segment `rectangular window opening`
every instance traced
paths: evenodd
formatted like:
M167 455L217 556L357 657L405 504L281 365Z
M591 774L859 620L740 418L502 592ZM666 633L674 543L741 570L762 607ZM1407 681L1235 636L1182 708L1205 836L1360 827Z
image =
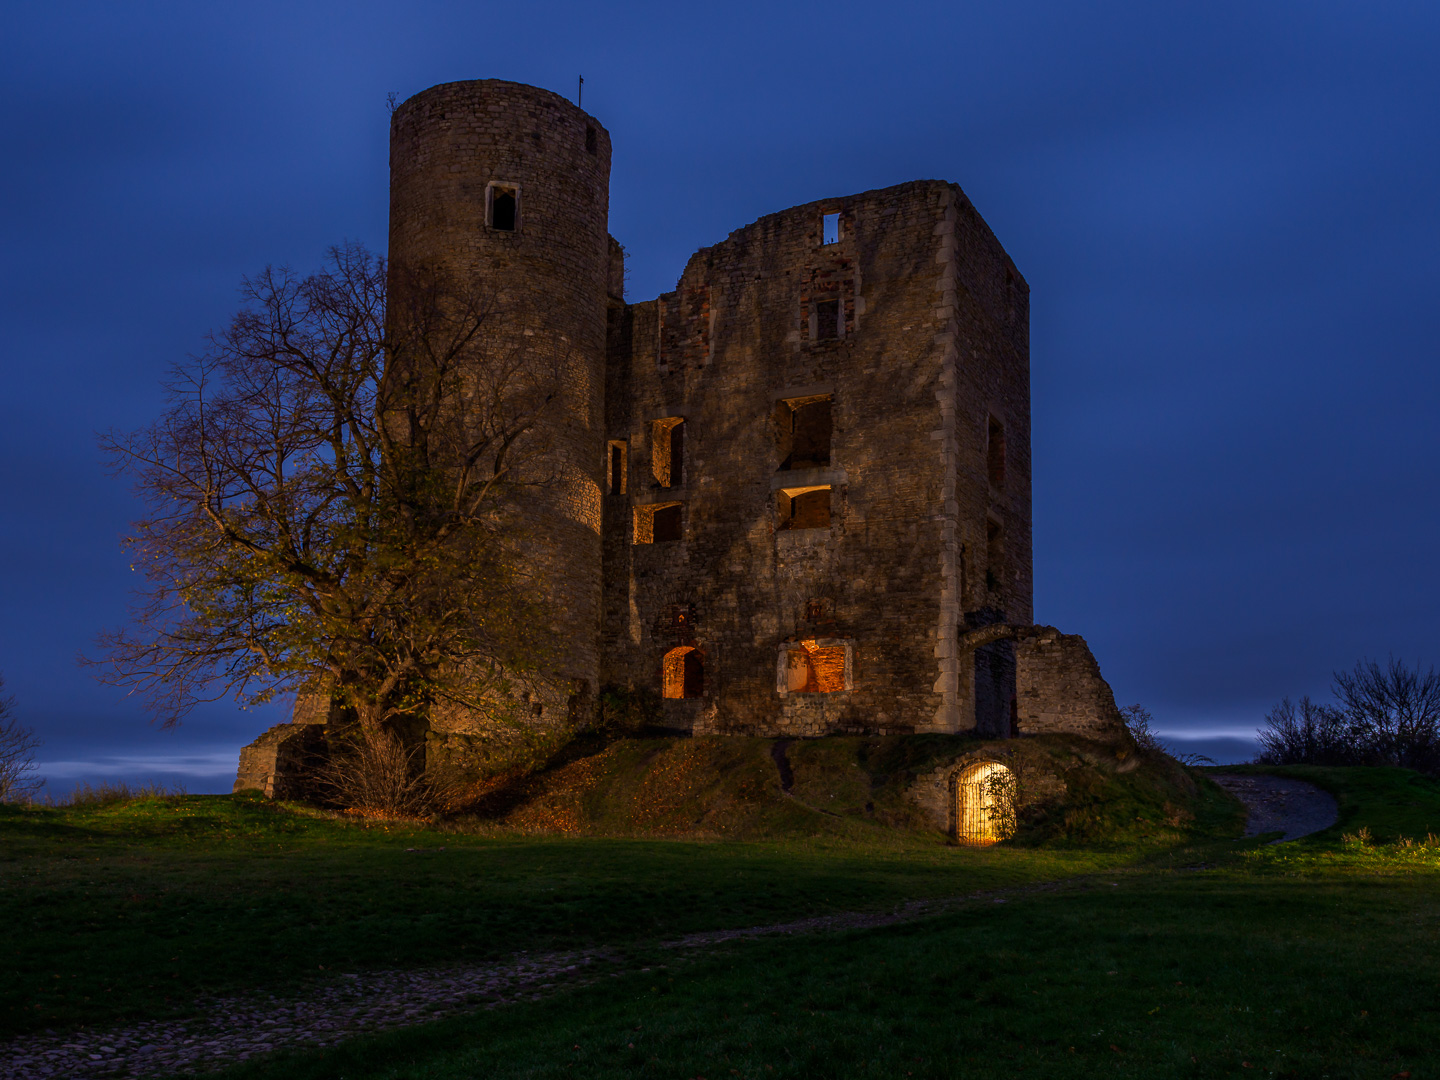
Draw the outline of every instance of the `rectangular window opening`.
M775 414L779 471L790 471L829 466L831 462L831 444L833 431L831 398L826 396L783 400L777 404Z
M684 452L685 420L679 417L671 417L653 421L651 427L651 467L656 486L663 488L680 487L684 482Z
M823 214L822 225L822 245L828 245L838 243L840 236L840 216L839 211Z
M987 454L987 472L990 486L997 489L1004 488L1006 467L1005 436L1003 425L991 415L988 421Z
M849 649L846 644L822 645L813 640L808 640L783 650L783 676L785 693L835 693L847 690L846 671Z
M987 520L987 555L986 586L988 590L995 592L1000 590L1004 581L1004 544L1003 527L997 521Z
M831 487L827 485L807 488L783 490L777 493L778 531L829 528L831 524Z
M638 545L677 542L683 540L683 504L677 502L636 507L634 513L634 543Z
M816 323L816 340L821 342L838 340L841 336L840 320L841 316L841 306L838 298L818 300L815 305Z
M585 148L588 153L594 155L598 153L597 142L597 133L594 125L587 125L585 137Z
M607 490L609 495L624 495L627 488L627 443L622 440L613 440L608 443L607 478Z
M489 227L498 231L515 231L518 223L518 186L493 182L487 186L487 223Z
M697 647L683 646L668 651L663 657L662 672L663 696L668 699L700 698L704 693L704 675L703 658Z

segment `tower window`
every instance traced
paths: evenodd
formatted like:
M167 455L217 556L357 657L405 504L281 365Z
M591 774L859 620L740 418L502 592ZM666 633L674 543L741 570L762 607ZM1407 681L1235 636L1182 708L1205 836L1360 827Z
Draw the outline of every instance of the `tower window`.
M668 699L700 698L704 691L704 680L703 659L698 649L692 646L680 646L666 652L662 661L662 674L663 696Z
M593 155L597 154L597 133L594 125L587 125L585 136L585 148L587 152Z
M682 486L684 473L684 452L685 420L679 417L670 417L653 421L651 427L652 472L657 486L665 488Z
M840 216L838 212L824 214L822 221L822 245L829 245L839 242Z
M486 220L489 227L498 231L515 231L518 225L519 209L519 186L493 182L487 186L487 199Z
M833 429L830 397L826 396L783 400L776 405L775 415L779 472L830 466L831 459L831 442Z
M841 313L840 301L836 298L818 300L815 305L815 341L836 341L841 335L840 321Z
M624 440L613 440L608 443L607 466L607 492L612 495L623 495L627 490L627 446Z
M831 488L827 486L811 487L778 491L778 513L777 530L793 530L827 528L831 525Z
M990 486L997 489L1003 488L1005 481L1006 459L1005 435L1003 425L992 415L988 421L987 450L987 472Z

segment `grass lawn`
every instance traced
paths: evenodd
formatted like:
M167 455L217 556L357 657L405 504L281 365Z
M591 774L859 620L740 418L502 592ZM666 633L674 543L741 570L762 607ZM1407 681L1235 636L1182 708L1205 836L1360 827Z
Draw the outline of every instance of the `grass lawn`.
M1065 877L1155 857L1156 849L1105 852L954 848L899 835L890 844L795 839L758 842L488 837L390 825L366 825L288 813L256 799L198 796L72 809L0 807L0 954L8 977L0 981L0 1034L186 1013L199 995L258 989L281 993L332 971L486 961L517 952L647 940L701 930L760 924L820 913L880 908L908 898L941 896Z
M959 849L907 835L888 843L792 839L741 843L496 837L334 822L239 798L195 797L66 810L0 809L0 938L11 977L0 983L0 1022L8 1032L184 1013L198 995L249 990L284 992L331 971L476 961L528 950L654 938L1064 878L1079 879L1057 890L973 901L957 912L894 928L739 944L539 1001L376 1036L331 1050L285 1054L226 1073L237 1077L848 1076L1178 1075L1419 1076L1440 1074L1440 848L1422 841L1440 826L1440 784L1395 770L1308 770L1341 799L1342 824L1318 837L1276 848L1199 834L1189 849ZM1380 844L1342 841L1363 828Z

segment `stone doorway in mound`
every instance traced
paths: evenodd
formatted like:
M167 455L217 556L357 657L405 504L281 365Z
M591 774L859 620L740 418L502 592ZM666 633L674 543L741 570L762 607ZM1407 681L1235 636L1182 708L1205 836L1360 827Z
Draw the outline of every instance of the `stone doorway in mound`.
M959 843L969 846L989 846L1010 838L1015 832L1015 809L1016 779L1014 773L1002 764L987 761L972 764L956 772L953 783L955 838Z

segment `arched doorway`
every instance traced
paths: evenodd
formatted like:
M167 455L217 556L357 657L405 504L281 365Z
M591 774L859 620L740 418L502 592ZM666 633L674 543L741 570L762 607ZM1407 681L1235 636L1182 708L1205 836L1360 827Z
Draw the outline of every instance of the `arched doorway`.
M972 846L989 846L1014 836L1016 780L1012 771L997 762L980 762L963 769L954 776L954 815L956 839L961 843Z
M663 656L662 667L663 696L667 699L698 698L703 695L704 684L703 657L696 647L685 645L670 650Z

